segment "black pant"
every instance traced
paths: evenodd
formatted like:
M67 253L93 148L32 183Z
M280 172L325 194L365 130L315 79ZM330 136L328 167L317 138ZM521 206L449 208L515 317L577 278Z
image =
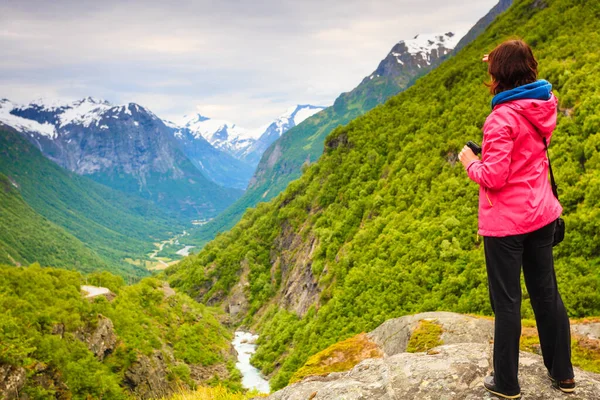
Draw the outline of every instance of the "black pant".
M494 352L493 356L495 381L497 386L508 393L519 392L518 372L519 343L521 332L521 295L520 272L522 266L526 285L536 320L544 363L551 375L558 380L570 379L574 377L571 361L570 338L570 323L560 295L558 291L553 261L552 246L555 222L530 233L504 237L484 237L484 245L491 303L495 316Z

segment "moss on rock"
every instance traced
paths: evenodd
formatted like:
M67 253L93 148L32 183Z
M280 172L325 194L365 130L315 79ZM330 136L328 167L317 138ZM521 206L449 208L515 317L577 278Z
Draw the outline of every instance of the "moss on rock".
M434 321L425 320L421 320L416 328L411 335L406 351L410 353L424 352L443 344L441 337L443 330L442 326Z
M361 361L368 358L379 358L383 357L383 353L375 343L370 340L364 332L335 344L310 357L304 365L294 374L290 380L290 384L302 380L304 377L312 375L326 375L332 372L338 372L350 370Z

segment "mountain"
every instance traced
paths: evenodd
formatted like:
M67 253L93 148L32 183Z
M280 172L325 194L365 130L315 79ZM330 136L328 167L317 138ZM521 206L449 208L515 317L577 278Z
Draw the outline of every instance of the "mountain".
M235 351L230 343L233 336L218 320L222 313L218 310L201 305L186 296L176 293L163 282L150 277L132 286L125 286L123 280L107 273L83 275L75 272L37 266L13 267L0 265L0 344L0 398L8 400L25 398L38 399L153 399L162 398L197 385L219 385L241 390L240 373L235 367ZM97 292L107 292L102 295L93 295Z
M298 105L289 109L269 125L258 139L244 152L243 157L245 160L253 165L257 165L266 149L286 132L290 129L298 125L306 119L324 109L326 107L307 105Z
M455 51L458 51L470 43L476 38L501 14L509 8L512 4L514 0L500 0L486 15L479 20L459 42L456 46Z
M255 168L256 167L236 158L227 151L217 149L206 140L203 136L188 129L167 121L166 123L172 130L174 136L179 143L183 152L195 166L209 179L221 186L243 190L246 188Z
M48 159L19 133L0 124L0 172L11 182L10 191L6 192L7 200L0 209L3 217L1 222L6 230L0 235L15 261L24 264L36 261L45 266L57 266L73 268L83 271L94 269L106 269L124 276L142 276L150 274L145 269L126 263L125 259L147 259L146 254L154 248L154 242L170 237L186 228L182 222L165 213L149 201L111 189L86 177L67 171ZM85 256L80 256L83 251L65 251L67 238L72 246L86 248ZM70 234L61 231L53 234L55 224ZM74 244L70 235L79 240ZM46 239L54 234L56 240ZM88 255L93 250L95 257ZM19 217L14 216L19 209ZM103 262L97 261L98 255Z
M435 35L418 35L412 39L399 41L381 62L373 73L364 78L356 88L349 92L341 94L335 101L333 105L309 117L290 129L268 147L264 152L260 161L244 195L213 220L192 232L192 238L197 244L202 245L214 238L217 233L230 229L241 217L247 209L277 196L289 183L301 175L302 166L315 162L322 154L325 137L337 127L346 124L412 84L415 79L433 68L449 55L460 38L460 34L448 32Z
M190 131L198 139L202 138L208 141L213 147L226 152L238 159L243 160L246 151L260 136L261 132L258 130L247 130L227 121L211 119L198 114L184 116L181 121L177 122L177 125Z
M277 197L248 211L236 226L164 273L171 285L210 305L219 305L230 314L233 322L242 323L259 333L258 348L251 361L268 376L273 391L286 386L296 371L313 355L339 341L376 328L386 320L413 313L438 310L491 315L482 241L477 234L478 190L456 158L467 140L481 141L483 124L490 111L491 96L483 83L488 80L486 64L480 58L504 40L519 35L532 46L540 67L540 77L552 81L559 103L558 124L549 150L562 202L568 235L555 250L555 265L558 284L569 315L574 318L600 315L600 212L600 102L596 91L600 82L600 3L565 0L518 0L476 39L403 92L327 136L323 155ZM522 317L531 318L534 314L525 296Z
M148 109L133 103L115 106L105 101L88 97L84 99L69 103L39 100L26 105L16 105L5 99L0 102L0 122L12 127L20 132L49 158L63 167L80 175L85 175L102 184L153 201L163 208L189 219L213 217L237 198L242 191L222 187L207 179L184 154L173 135L173 131Z
M45 265L50 265L70 269L77 269L86 272L97 270L111 270L110 266L80 241L60 227L35 212L22 198L19 192L19 185L0 173L0 264L26 265L36 262Z
M177 124L180 128L178 135L183 135L186 131L198 140L205 139L213 146L228 153L237 159L255 168L266 148L288 130L297 125L312 115L325 108L311 105L298 105L289 109L271 123L264 127L253 130L247 130L233 123L221 120L216 120L197 114L185 117Z

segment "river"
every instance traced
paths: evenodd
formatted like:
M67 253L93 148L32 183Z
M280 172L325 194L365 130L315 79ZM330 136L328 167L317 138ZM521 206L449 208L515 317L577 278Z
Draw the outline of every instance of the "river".
M269 383L262 375L259 370L250 364L250 357L256 350L256 346L255 342L259 335L253 335L252 333L243 331L235 331L235 337L232 343L238 355L238 360L236 366L242 374L242 386L248 389L256 389L263 393L270 393L270 387Z

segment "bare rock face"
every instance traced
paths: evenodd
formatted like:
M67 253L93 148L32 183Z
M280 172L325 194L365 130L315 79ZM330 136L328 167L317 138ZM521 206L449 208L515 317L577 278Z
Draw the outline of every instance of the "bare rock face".
M95 329L86 328L80 329L75 333L76 338L86 343L90 351L94 353L97 358L101 361L108 355L112 353L116 346L118 339L114 331L114 326L111 320L99 314L97 325Z
M281 250L272 256L272 279L275 279L274 270L281 269L282 281L279 304L288 310L294 312L301 317L307 312L310 306L318 302L320 291L317 279L312 272L312 264L313 254L319 244L316 237L305 239L288 224L284 224L283 228L280 234L275 240L276 247Z
M433 321L441 326L443 330L441 340L444 344L467 343L488 343L493 339L494 323L491 319L478 318L450 312L429 312L414 315L410 315L388 320L368 334L369 338L375 342L383 351L385 355L389 356L400 353L405 352L409 341L412 334L421 320Z
M587 323L575 324L571 325L571 329L573 333L582 336L586 337L590 339L600 340L600 322L594 322L592 323Z
M479 343L465 343L439 346L427 353L399 353L388 357L364 360L348 372L332 373L324 377L309 377L298 383L289 386L266 398L270 400L360 400L489 400L497 399L483 388L482 380L491 370L491 345ZM535 354L520 352L520 382L524 400L565 400L565 395L553 388L546 374L542 358ZM576 377L578 384L575 394L568 396L570 400L598 399L600 391L600 375L586 372L576 369Z
M209 380L215 376L219 376L219 379L226 380L229 376L229 372L224 364L217 364L209 366L197 365L190 365L191 378L196 382L201 384L204 382Z
M20 391L24 386L26 379L26 372L24 368L10 365L0 365L0 398L8 400L17 399L19 398Z
M137 361L127 370L125 374L124 383L134 394L136 398L145 399L149 399L160 398L168 396L174 392L175 388L171 387L167 378L167 365L164 359L163 353L159 351L155 351L150 357L143 355L138 357Z
M245 259L242 263L242 272L239 280L232 289L226 301L225 307L226 311L234 321L238 321L245 316L249 308L249 303L244 292L249 289L249 279L248 281L249 269L248 263Z

